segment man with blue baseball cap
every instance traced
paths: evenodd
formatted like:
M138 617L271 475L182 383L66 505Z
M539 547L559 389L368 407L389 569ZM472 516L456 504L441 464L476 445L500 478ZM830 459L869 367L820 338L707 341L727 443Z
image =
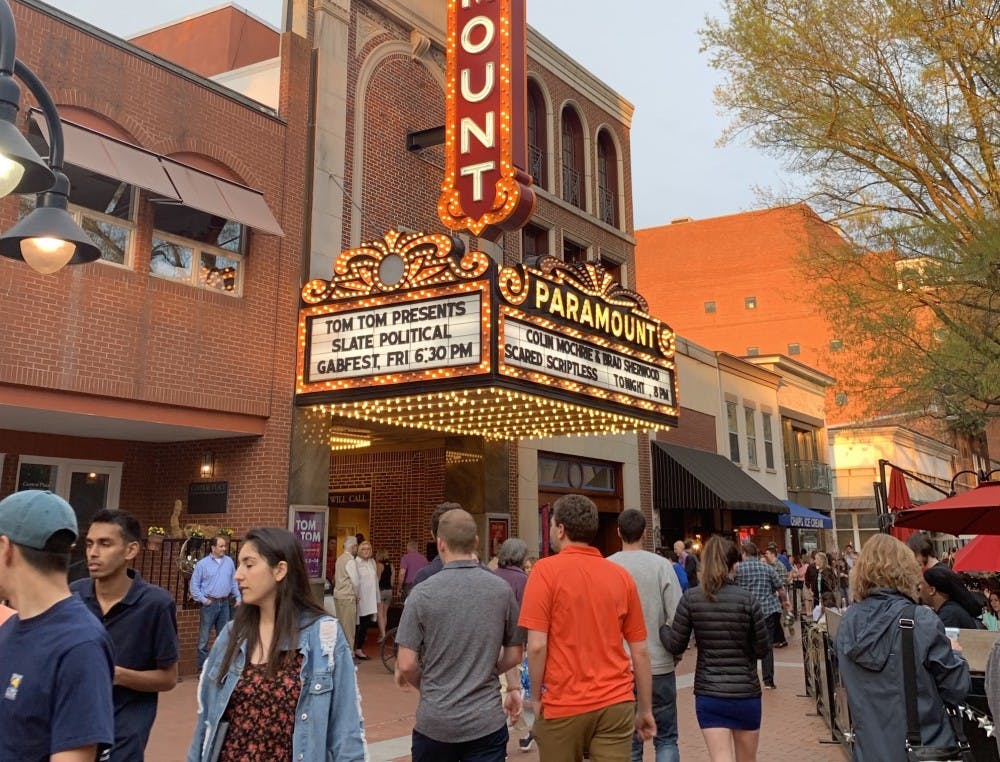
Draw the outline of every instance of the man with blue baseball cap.
M19 760L26 762L92 762L109 749L114 740L112 685L114 664L109 636L79 598L71 594L66 580L70 554L79 534L74 510L66 501L49 491L25 490L0 500L0 598L8 599L17 612L0 627L0 760Z

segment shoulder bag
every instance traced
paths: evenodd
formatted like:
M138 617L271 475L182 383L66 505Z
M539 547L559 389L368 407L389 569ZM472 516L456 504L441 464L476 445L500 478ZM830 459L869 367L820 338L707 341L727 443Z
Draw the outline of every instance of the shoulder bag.
M960 725L960 721L951 723L959 743L955 746L943 747L922 746L917 704L916 658L914 650L913 635L915 616L915 604L909 604L904 616L899 619L902 641L903 682L905 698L907 721L906 749L908 762L975 762L969 745Z

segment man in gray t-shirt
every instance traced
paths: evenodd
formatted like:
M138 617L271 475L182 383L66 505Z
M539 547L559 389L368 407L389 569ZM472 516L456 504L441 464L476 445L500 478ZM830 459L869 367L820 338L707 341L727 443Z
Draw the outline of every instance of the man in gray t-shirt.
M412 739L412 762L436 762L442 759L462 760L471 757L486 762L504 762L508 737L505 711L513 715L520 713L519 688L509 689L507 706L502 705L498 675L520 664L526 635L517 625L519 610L511 586L479 564L476 554L478 539L474 518L462 509L452 509L440 517L437 536L438 550L444 565L441 571L414 588L406 601L395 639L398 646L395 679L400 688L411 685L421 690Z
M673 656L665 649L659 639L660 626L671 625L681 596L681 589L672 563L666 559L643 549L646 522L642 512L630 508L619 515L618 530L624 549L607 559L625 568L636 583L648 636L647 641L653 679L652 703L656 729L654 740L656 762L674 762L678 761L675 665ZM641 762L643 755L643 741L634 735L632 750L632 762Z

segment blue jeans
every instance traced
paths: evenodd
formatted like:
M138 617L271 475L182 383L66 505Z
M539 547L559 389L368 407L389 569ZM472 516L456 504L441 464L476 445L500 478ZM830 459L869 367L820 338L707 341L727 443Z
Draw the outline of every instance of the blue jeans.
M654 738L655 762L678 762L680 758L678 747L678 728L676 706L676 679L674 671L666 674L652 676L652 708L657 730ZM643 741L634 734L632 748L632 762L641 762L643 755Z
M476 739L463 742L453 743L436 741L413 729L412 735L412 762L503 762L506 758L506 749L509 738L507 726L503 725L499 730Z
M200 673L209 653L208 643L210 632L214 627L216 638L230 620L230 606L228 598L223 600L211 600L206 604L202 604L200 614L199 636L197 649L198 657L198 669Z

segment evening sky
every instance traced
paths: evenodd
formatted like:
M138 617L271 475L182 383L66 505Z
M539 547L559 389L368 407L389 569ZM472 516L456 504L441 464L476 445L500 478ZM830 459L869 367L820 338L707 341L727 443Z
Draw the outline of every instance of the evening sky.
M636 227L658 226L678 217L704 218L762 207L756 188L780 189L781 175L778 164L742 139L724 148L716 144L729 120L714 104L711 93L721 78L701 52L697 30L703 26L706 14L719 15L720 0L620 0L614 4L603 0L528 0L528 23L636 106L631 135L634 209ZM217 4L211 0L159 0L151 3L132 0L48 0L53 6L124 38ZM276 27L280 24L281 0L240 0L236 3Z

